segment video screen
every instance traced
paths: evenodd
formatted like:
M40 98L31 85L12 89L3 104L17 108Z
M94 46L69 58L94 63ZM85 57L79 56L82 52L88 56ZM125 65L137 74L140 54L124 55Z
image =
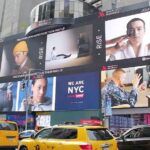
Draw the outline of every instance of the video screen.
M16 78L21 76L18 75L22 75L27 74L32 70L40 69L43 70L44 68L44 59L45 41L45 36L38 36L30 38L26 38L23 34L19 34L14 36L8 37L5 40L4 38L3 49L2 62L0 74L1 77L10 76Z
M97 14L93 15L79 18L76 19L75 23L71 26L67 26L61 27L54 29L49 30L45 32L36 34L35 35L25 36L24 33L19 34L10 36L5 38L3 42L0 45L1 68L0 69L0 82L6 81L15 79L19 79L30 73L30 71L35 70L40 70L45 71L45 74L50 76L59 74L66 74L70 72L80 72L84 69L91 69L99 63L96 62L104 62L104 54L102 40L104 38L103 34L104 30L104 23L100 17L99 19Z
M50 74L55 73L59 73L63 72L68 73L71 69L71 72L76 70L81 72L82 69L87 67L88 69L93 67L93 65L97 65L98 63L96 62L104 62L104 57L103 46L102 42L104 38L103 34L104 25L101 19L102 18L98 18L98 14L92 16L81 18L77 18L75 23L72 27L68 28L60 28L59 31L57 29L52 32L51 30L47 35L46 45L45 66L45 72Z
M118 13L106 16L105 25L105 47L106 55L105 59L108 65L109 64L115 63L115 61L119 61L120 66L123 65L125 66L125 62L129 59L130 59L130 64L134 63L134 65L138 59L139 64L140 62L143 66L143 64L150 60L150 41L149 37L150 33L150 22L149 18L150 14L150 8L146 8L148 9L143 9L126 12L122 13ZM127 63L126 66L128 65Z
M92 56L93 50L93 25L87 25L80 27L62 31L47 35L46 53L45 70L49 70L61 68L71 67L84 65L92 63L93 59L93 54Z
M56 80L55 77L50 77L48 78L45 77L41 78L33 79L29 81L25 80L18 82L17 93L19 93L16 97L16 101L17 105L16 106L15 111L26 111L27 107L28 109L28 111L54 111L55 109L55 84Z
M10 112L19 111L23 112L28 111L30 112L35 111L54 111L55 109L55 87L56 81L55 77L49 77L35 78L35 75L31 77L33 78L29 80L28 79L15 82L1 83L0 84L0 112Z
M101 94L102 106L103 110L106 115L111 115L112 111L112 108L127 108L146 107L150 107L150 81L150 67L149 65L145 66L140 66L124 68L116 68L109 70L103 70L101 73Z
M95 109L99 109L99 73L97 72L89 72L85 73L80 73L78 74L61 76L57 77L56 88L56 110L82 110Z

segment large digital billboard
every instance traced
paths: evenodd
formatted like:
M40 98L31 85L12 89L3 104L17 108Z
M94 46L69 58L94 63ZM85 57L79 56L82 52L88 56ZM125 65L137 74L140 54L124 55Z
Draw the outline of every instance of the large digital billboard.
M71 75L61 76L56 79L57 83L56 81L56 110L82 110L95 109L99 109L99 81L99 73L95 72L86 73L83 73Z
M96 15L89 16L82 18L77 18L75 22L72 26L67 26L61 27L54 29L49 30L45 32L29 36L22 34L15 35L5 38L3 42L1 42L0 47L1 57L0 82L11 80L19 80L20 78L24 78L26 74L29 74L31 70L41 70L45 72L45 74L52 76L57 75L63 73L70 73L80 72L83 68L88 69L92 69L97 65L97 61L103 62L104 53L103 50L103 44L101 43L103 36L103 30L104 24L99 22L101 22L101 18L98 18L98 15L94 14Z
M0 83L0 111L3 112L20 111L22 112L27 111L31 112L32 111L54 111L55 109L55 77L50 77L34 78L35 76L36 75L32 76L32 80L27 80L29 79L24 80L11 82L5 83Z
M115 68L107 70L103 70L101 73L101 97L103 110L106 116L107 115L111 115L112 111L112 108L130 108L149 107L149 103L150 83L150 66L146 65L148 66L140 66L124 68Z
M42 35L30 38L27 38L22 35L24 34L19 34L5 39L3 44L2 59L1 66L0 77L5 77L10 76L8 77L19 78L21 74L22 75L28 74L30 71L38 69L42 69L44 66L44 60L45 42L46 42L44 36Z
M150 32L150 20L148 19L150 14L150 8L148 7L149 8L145 8L122 13L117 12L117 11L111 14L111 13L106 15L105 20L105 51L106 53L105 60L107 63L107 65L118 64L119 64L121 68L122 66L127 67L131 65L136 65L138 60L141 65L148 64L148 63L150 59L150 42L149 38Z

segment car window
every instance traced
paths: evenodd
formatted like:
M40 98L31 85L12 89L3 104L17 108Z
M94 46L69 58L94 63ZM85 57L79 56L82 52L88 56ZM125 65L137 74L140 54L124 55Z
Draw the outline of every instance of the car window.
M113 139L113 137L107 129L87 129L88 136L90 140L104 140Z
M145 128L140 128L134 129L129 132L124 136L127 138L137 138L146 137L150 137L150 127L143 127Z
M16 124L11 123L7 122L4 122L0 123L0 130L5 130L16 131L17 129L17 128Z
M37 139L41 139L48 138L51 132L51 129L46 129L42 130L38 133L36 134L35 138Z
M30 136L34 133L34 132L29 131L27 132L22 133L19 135Z
M144 130L141 131L141 137L150 137L150 127L146 127L142 129Z
M140 136L140 132L141 128L136 128L138 129L134 129L128 132L125 136L127 138L138 138Z
M77 138L77 130L76 129L72 129L60 128L53 128L51 133L48 138L53 139L51 138L56 139L73 139Z

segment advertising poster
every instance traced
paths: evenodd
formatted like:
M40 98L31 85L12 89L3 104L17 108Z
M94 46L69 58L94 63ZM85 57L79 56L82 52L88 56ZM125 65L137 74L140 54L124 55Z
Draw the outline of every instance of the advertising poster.
M54 111L55 109L55 79L54 77L48 78L44 77L42 78L38 78L28 81L27 80L19 81L17 85L17 91L18 95L16 97L16 106L15 111L26 111L26 109L29 111Z
M104 112L107 116L109 111L111 112L113 108L117 109L122 108L146 108L150 107L150 102L149 104L150 98L150 94L149 96L150 90L150 66L148 65L146 66L140 66L124 68L117 68L109 70L104 70L102 71L101 80L101 97L103 109ZM112 115L111 113L108 115Z
M94 109L98 109L99 107L99 86L98 82L99 78L99 74L96 72L93 72L89 73L83 73L74 75L70 75L57 77L56 91L57 95L56 96L56 110L77 110Z
M43 62L45 54L44 52L45 48L45 39L43 35L39 36L27 38L25 37L21 34L19 35L18 33L18 35L6 38L4 41L3 48L2 62L0 75L1 77L10 76L14 78L18 78L22 76L20 75L28 74L31 70L42 69L40 70L44 69L44 62Z
M106 55L105 59L107 63L107 65L118 64L122 67L122 66L126 67L130 64L132 65L136 65L138 60L141 65L147 64L150 60L150 42L149 38L150 32L150 19L149 21L148 17L150 14L150 9L148 8L146 9L142 8L144 9L134 10L128 12L112 14L106 16L105 25L105 47Z

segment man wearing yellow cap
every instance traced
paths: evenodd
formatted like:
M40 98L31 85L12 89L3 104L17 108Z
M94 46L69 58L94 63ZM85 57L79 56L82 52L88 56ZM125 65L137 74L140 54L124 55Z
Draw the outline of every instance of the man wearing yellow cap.
M21 74L26 73L28 72L30 68L34 68L34 64L33 63L28 56L29 49L26 41L22 41L18 42L15 46L13 50L13 54L15 62L17 66L17 67L14 68L12 72L13 75L17 74Z

